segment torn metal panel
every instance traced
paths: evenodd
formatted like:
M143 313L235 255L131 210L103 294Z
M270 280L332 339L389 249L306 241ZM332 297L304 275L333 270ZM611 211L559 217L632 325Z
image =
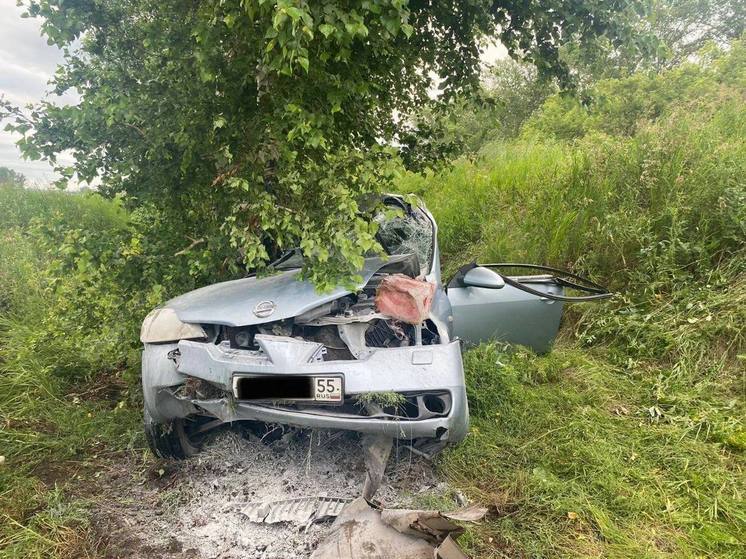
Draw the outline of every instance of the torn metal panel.
M371 351L366 345L366 332L369 326L367 323L351 323L349 324L339 324L338 329L340 337L344 342L354 357L361 358Z
M381 511L381 520L401 533L423 538L432 543L442 543L448 536L456 537L465 531L460 527L452 522L455 520L469 522L479 522L487 513L488 508L473 506L450 512L443 512L431 510L425 510L385 509Z
M449 535L438 547L436 550L436 559L468 559L468 557L461 549L452 537Z
M415 511L377 510L361 497L349 504L336 519L328 537L322 541L310 558L312 559L463 559L467 557L455 542L455 537L464 530L436 511ZM412 529L407 522L419 527L427 526L429 531Z
M481 507L475 505L468 507L454 511L442 513L444 517L453 520L467 522L478 522L484 518L488 511L487 507Z
M411 324L418 325L425 321L428 317L435 292L436 286L429 282L410 278L402 274L393 274L382 279L376 292L375 303L379 312L398 320Z
M367 500L371 500L380 486L393 444L393 437L382 435L373 435L367 434L362 437L361 443L363 447L364 458L366 473L362 495Z
M442 542L448 535L453 534L460 535L464 530L437 511L385 509L381 513L381 520L386 524L401 533L424 539L432 543Z
M283 522L290 522L302 525L306 525L316 522L321 522L338 516L351 499L324 497L303 497L269 502L252 503L246 506L241 512L252 522L271 524Z
M299 268L264 277L251 277L214 284L186 293L167 302L164 307L173 309L182 322L197 324L219 324L229 326L244 326L252 324L261 324L285 319L306 313L318 307L352 293L347 287L340 286L328 292L319 293L312 282L302 279ZM393 255L385 259L378 257L365 258L363 267L358 273L361 280L355 287L362 288L379 269L394 262L405 260L408 255ZM276 306L271 314L259 316L252 312L259 304L272 301Z
M280 336L257 334L255 337L256 342L272 364L279 370L288 370L298 364L313 363L322 361L322 356L323 345L319 343L299 340L286 336Z
M434 550L432 545L423 540L400 533L382 522L380 512L369 505L361 496L348 505L337 518L332 526L332 530L328 537L320 542L310 559L434 559Z

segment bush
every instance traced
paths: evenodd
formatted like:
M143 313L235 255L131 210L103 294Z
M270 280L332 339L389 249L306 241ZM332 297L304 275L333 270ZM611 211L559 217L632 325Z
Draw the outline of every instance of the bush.
M524 130L525 135L570 140L598 132L616 136L632 136L645 124L671 115L687 105L696 105L702 102L720 104L721 96L732 97L732 101L743 103L742 96L746 71L746 44L742 41L735 41L724 51L710 49L700 52L697 63L690 62L661 73L638 73L627 78L602 80L596 83L580 98L565 94L555 94L530 118Z
M96 546L83 507L62 496L61 490L47 484L60 472L64 480L68 461L85 462L105 449L110 453L143 448L140 432L142 410L139 383L139 326L146 313L169 297L226 275L219 262L205 268L189 267L176 253L185 246L188 232L167 228L158 213L144 207L130 214L118 200L107 200L96 194L78 194L0 187L0 423L0 444L4 462L0 468L0 547L15 557L75 557ZM200 248L210 257L209 241Z

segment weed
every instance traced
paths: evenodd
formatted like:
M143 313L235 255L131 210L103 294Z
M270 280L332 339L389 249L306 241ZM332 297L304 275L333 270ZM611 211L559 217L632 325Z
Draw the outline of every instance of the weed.
M385 408L396 408L404 405L406 399L402 394L395 392L368 392L360 394L356 397L356 402L362 405L373 404Z

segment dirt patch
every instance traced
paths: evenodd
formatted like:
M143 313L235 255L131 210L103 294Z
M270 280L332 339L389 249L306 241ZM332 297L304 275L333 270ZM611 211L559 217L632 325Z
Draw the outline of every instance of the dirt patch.
M122 400L126 395L130 386L128 382L123 376L123 369L120 368L115 370L100 372L93 378L83 383L78 384L65 393L68 398L86 401L105 402L112 405L112 407Z
M187 461L159 463L138 475L125 474L126 464L120 465L118 477L112 480L105 499L97 499L93 526L107 540L107 557L188 557L196 559L276 559L308 557L328 532L330 523L313 524L307 529L290 524L265 525L249 522L241 511L248 503L305 496L356 497L361 494L365 473L359 438L356 434L312 431L292 431L270 444L255 440L249 440L234 432L223 433L210 442L201 454ZM427 497L447 498L449 490L446 484L437 482L429 462L395 446L376 499L388 507L408 507Z

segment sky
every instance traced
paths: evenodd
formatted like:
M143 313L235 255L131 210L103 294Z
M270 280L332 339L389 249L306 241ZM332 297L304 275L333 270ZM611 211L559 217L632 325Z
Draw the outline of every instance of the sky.
M24 8L16 6L16 0L0 0L0 93L15 104L20 105L39 101L47 94L49 81L52 77L57 66L62 60L62 53L57 47L48 45L40 30L40 20L36 18L20 18ZM15 143L21 137L1 129L5 126L0 126L0 165L22 173L34 184L43 185L51 182L57 178L50 165L42 161L27 161L22 159ZM483 57L486 63L506 56L505 49L500 45L494 45L487 48ZM68 103L76 103L75 93L68 93L61 100ZM71 159L63 154L58 158L63 162ZM60 100L60 97L52 96L53 99Z
M33 18L20 18L24 8L16 7L16 0L0 0L0 93L15 104L23 105L41 100L48 89L47 83L53 75L56 67L62 60L62 54L58 48L48 45L40 31L40 20ZM33 183L42 184L50 182L57 178L50 165L41 161L24 161L14 143L20 136L11 134L3 129L3 124L0 128L0 166L5 166L22 173ZM74 103L76 99L74 95L65 95L64 101Z

